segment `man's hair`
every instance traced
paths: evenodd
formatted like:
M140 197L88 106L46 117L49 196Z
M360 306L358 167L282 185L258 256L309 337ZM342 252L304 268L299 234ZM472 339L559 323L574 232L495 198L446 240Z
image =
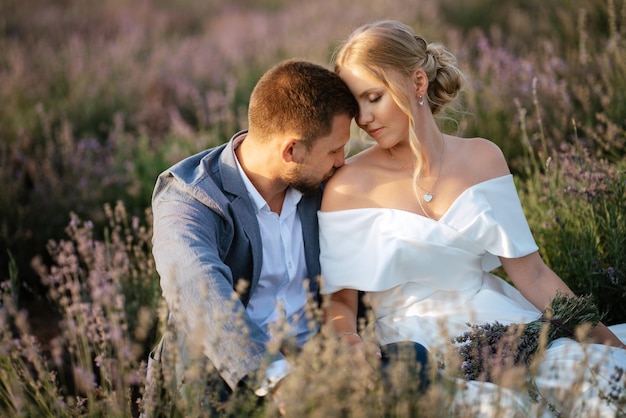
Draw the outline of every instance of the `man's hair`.
M276 65L266 72L259 81L251 94L248 114L249 132L261 140L269 140L275 135L290 133L298 136L307 147L311 147L314 139L330 134L334 117L342 114L354 119L358 112L358 104L346 85L337 74L317 64L298 60L287 60Z

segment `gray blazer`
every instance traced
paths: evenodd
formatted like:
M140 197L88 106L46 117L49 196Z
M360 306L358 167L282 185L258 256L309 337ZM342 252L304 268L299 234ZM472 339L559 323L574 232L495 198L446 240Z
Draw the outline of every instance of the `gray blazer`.
M237 169L234 153L234 137L227 143L187 158L165 171L158 177L153 196L152 205L154 220L153 251L162 290L177 332L182 359L177 366L177 377L184 379L184 369L199 360L209 360L225 382L233 389L249 374L259 368L263 361L281 358L281 354L270 357L265 349L269 338L247 315L245 308L258 283L262 264L262 242L254 208ZM321 201L321 192L304 196L297 207L302 226L310 293L317 300L318 278L320 273L317 211ZM240 292L240 298L232 297L237 288Z

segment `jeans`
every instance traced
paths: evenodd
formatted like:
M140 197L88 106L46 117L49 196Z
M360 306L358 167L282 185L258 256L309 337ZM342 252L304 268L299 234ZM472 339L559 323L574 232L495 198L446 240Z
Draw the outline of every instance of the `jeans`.
M420 344L412 342L400 342L382 346L381 372L387 384L392 386L398 382L411 385L417 383L416 389L420 393L424 393L428 388L431 382L430 376L430 368L428 350Z

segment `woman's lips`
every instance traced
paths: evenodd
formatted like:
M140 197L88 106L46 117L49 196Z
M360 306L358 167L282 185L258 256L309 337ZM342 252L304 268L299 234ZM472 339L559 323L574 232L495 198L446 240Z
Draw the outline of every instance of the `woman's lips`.
M374 138L381 132L383 128L381 126L380 128L372 129L367 131L370 136Z

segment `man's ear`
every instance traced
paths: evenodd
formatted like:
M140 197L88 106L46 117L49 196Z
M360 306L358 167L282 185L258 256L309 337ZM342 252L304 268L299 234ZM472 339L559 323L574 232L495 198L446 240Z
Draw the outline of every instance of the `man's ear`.
M300 144L298 140L293 138L289 138L284 140L281 144L280 149L282 157L285 162L300 162Z

